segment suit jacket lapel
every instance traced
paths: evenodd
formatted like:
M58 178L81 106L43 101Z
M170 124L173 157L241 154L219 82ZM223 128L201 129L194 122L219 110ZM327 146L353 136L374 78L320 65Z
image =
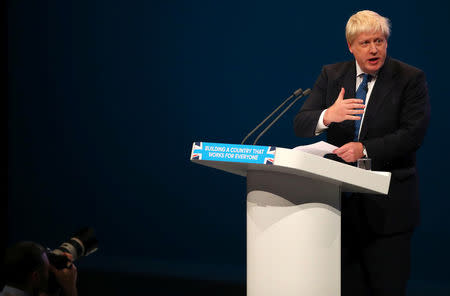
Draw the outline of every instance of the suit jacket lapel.
M371 121L376 120L377 111L379 107L383 105L388 96L387 95L395 85L395 81L393 78L395 75L392 68L390 63L389 58L387 58L383 67L381 68L374 86L366 109L363 123L361 128L360 139L364 139L367 133Z
M356 82L356 68L355 61L352 61L350 69L346 73L343 78L343 82L342 87L346 88L345 89L345 93L344 97L347 98L354 98L356 92L355 88Z
M356 89L355 91L356 81L356 65L354 60L349 64L351 64L349 69L345 74L341 83L343 84L338 87L344 87L345 91L344 99L353 98L355 97ZM345 128L351 129L353 135L354 131L355 125L353 120L347 120L342 123Z

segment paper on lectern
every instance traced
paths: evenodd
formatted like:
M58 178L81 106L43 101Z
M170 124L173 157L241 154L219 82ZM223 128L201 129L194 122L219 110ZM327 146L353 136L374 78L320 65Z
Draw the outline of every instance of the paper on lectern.
M320 142L312 143L314 144L299 146L292 149L295 150L299 150L308 153L316 155L323 157L326 154L331 153L336 149L339 147L335 146L323 141L318 141Z

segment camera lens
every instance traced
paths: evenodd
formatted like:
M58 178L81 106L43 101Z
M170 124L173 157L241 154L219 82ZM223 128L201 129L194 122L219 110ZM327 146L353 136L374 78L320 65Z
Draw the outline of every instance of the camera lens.
M67 241L63 243L57 248L51 251L49 251L47 255L50 263L55 267L60 269L66 267L68 261L66 256L63 255L63 253L68 253L72 255L74 261L81 257L86 256L94 252L98 249L98 242L95 235L93 228L85 227L74 234L74 236Z

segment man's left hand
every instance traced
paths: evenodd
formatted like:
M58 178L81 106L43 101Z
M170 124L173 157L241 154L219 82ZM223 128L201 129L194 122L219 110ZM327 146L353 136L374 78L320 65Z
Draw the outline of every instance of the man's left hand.
M350 142L334 150L333 152L345 161L350 163L352 162L356 162L356 161L364 156L363 151L363 147L362 143L358 142Z
M60 285L62 289L63 295L68 296L77 296L78 294L76 285L77 277L77 270L76 266L72 263L73 259L72 255L68 253L63 253L69 260L67 267L61 269L57 269L53 266L49 264L50 271L53 272L59 285Z

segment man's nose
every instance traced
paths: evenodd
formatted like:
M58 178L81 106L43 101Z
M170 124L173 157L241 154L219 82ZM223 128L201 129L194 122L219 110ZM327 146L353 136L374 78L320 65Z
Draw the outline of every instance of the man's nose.
M369 46L370 53L375 53L373 54L377 53L377 48L375 44L376 43L370 43Z

